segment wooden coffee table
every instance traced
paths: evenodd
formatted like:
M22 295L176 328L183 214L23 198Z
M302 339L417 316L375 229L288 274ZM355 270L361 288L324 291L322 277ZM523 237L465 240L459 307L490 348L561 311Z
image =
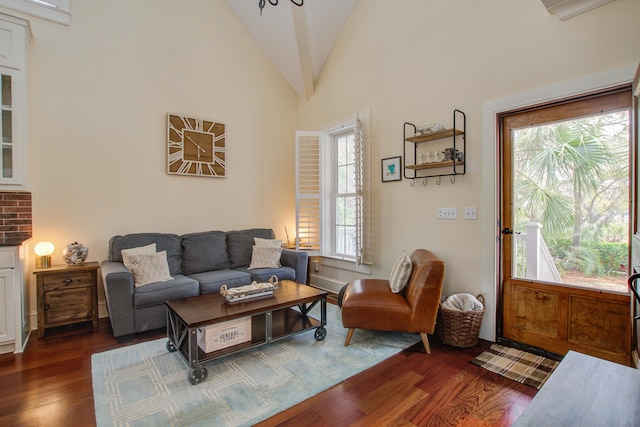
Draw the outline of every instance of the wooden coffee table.
M265 344L298 333L315 329L315 340L323 340L326 336L326 300L327 292L292 281L281 281L278 288L272 296L246 300L229 304L221 294L209 294L175 300L167 301L168 310L167 333L167 349L172 352L178 350L189 364L190 368L188 379L193 384L198 384L207 377L207 369L202 365L207 361L246 349ZM250 318L251 329L250 340L208 352L198 345L198 334L205 333L206 327L234 320ZM321 305L321 315L319 320L308 315L309 311L316 306L319 301Z

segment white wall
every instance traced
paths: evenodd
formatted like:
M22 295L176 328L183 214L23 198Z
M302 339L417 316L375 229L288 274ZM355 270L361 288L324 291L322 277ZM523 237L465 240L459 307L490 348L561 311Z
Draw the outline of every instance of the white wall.
M178 234L209 230L227 230L254 227L270 227L284 239L284 226L295 223L293 136L297 125L298 97L223 1L84 0L72 2L70 27L30 17L34 37L30 45L29 104L29 189L33 194L34 241L51 240L56 246L53 263L62 263L61 252L65 244L77 240L90 247L89 260L105 260L110 236L136 232L170 232ZM227 126L227 178L169 176L166 172L166 116L169 112L225 122ZM31 305L35 314L35 283L33 279ZM102 288L100 289L101 315L105 315Z
M445 260L447 266L444 293L467 292L475 294L495 288L495 277L483 278L483 257L493 259L491 242L496 238L491 229L495 218L492 209L483 209L483 203L495 194L495 183L483 181L483 103L590 75L636 64L640 58L637 41L640 37L640 1L619 0L563 22L548 13L539 0L487 0L480 2L461 0L405 0L401 2L366 0L357 3L324 69L313 97L300 107L300 128L318 129L358 108L371 110L373 170L375 264L372 276L386 277L396 254L418 248L428 248ZM451 184L446 177L438 187L432 179L425 188L418 181L413 188L406 179L399 183L380 183L380 158L402 155L403 122L408 121L417 124L440 122L449 128L452 124L451 112L456 107L467 113L467 173ZM491 294L481 336L493 338L495 301ZM436 207L457 207L459 220L454 221L436 221ZM479 219L473 222L460 219L466 206L479 207ZM320 275L337 276L336 272L326 268ZM339 273L340 280L347 281L354 275ZM496 140L484 141L492 151Z

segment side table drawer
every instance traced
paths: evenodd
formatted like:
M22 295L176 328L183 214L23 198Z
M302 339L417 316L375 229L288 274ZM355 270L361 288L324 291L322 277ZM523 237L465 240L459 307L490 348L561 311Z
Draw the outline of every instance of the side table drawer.
M86 272L80 272L61 274L43 276L43 290L48 291L61 289L80 286L92 286L92 273L88 271Z
M44 308L45 324L50 325L72 321L88 320L92 320L91 288L87 287L77 288L56 291L49 291L44 294Z

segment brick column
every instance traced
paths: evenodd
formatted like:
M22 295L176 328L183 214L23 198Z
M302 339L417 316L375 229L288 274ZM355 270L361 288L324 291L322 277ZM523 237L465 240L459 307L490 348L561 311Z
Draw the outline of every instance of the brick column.
M13 192L0 192L0 244L7 245L19 245L32 237L32 198L30 192L17 191Z

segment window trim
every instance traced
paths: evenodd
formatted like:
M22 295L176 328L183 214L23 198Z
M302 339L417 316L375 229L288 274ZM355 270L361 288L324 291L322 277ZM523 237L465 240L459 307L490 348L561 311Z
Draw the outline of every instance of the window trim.
M321 140L323 156L321 170L321 200L329 203L324 203L322 209L322 230L332 230L329 232L322 232L321 256L327 257L348 262L356 262L357 255L352 257L345 254L338 254L335 249L336 243L336 223L335 219L337 188L336 176L337 164L337 154L335 144L336 139L344 135L351 134L355 135L356 120L345 123L338 127L323 131Z
M36 17L41 18L64 25L70 25L70 0L46 0L41 1L33 0L0 0L0 6L27 14Z
M325 126L322 131L296 131L295 145L296 159L295 179L296 197L296 249L308 250L310 255L322 257L330 262L336 268L365 273L369 272L372 264L371 220L370 156L368 152L370 133L370 110L358 111L352 116L341 122L335 122L330 126ZM331 164L330 135L348 130L349 126L353 130L356 141L357 170L356 175L357 204L356 247L356 257L349 258L332 254L325 230L331 226L331 221L327 222L326 216L333 215L332 193L327 191L331 184L332 177L331 170L326 166Z

